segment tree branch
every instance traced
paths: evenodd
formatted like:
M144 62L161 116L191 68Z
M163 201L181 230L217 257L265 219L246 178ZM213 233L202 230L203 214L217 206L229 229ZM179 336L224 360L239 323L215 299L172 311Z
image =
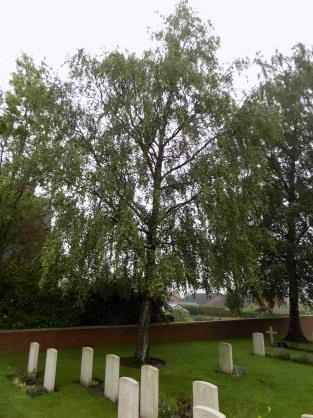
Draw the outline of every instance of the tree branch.
M220 133L219 131L217 134L212 137L208 140L199 148L188 158L180 164L177 165L170 169L162 175L162 180L168 176L168 175L177 170L183 167L194 160L207 146L217 138Z
M185 206L193 201L198 197L198 193L196 193L190 198L182 202L178 203L177 204L170 207L165 210L165 214L167 215L171 212L177 209Z

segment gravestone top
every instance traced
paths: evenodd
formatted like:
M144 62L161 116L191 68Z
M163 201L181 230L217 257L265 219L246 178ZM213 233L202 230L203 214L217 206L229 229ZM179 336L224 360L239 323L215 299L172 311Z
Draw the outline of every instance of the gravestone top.
M118 418L139 418L139 383L135 380L131 378L125 377L121 377L119 381L119 385L118 408Z
M30 345L28 362L27 369L28 376L29 375L36 375L37 371L38 357L40 345L38 342L32 342Z
M43 385L47 392L53 392L55 388L55 381L57 362L57 357L58 353L56 349L52 348L47 349L45 368L44 377L44 381Z
M266 355L265 350L264 339L264 335L261 333L256 332L252 334L253 336L253 349L254 355L264 356Z
M93 348L89 347L83 347L82 350L81 371L80 379L80 383L88 388L92 383L93 361L93 356L94 352Z
M112 354L108 354L106 357L105 379L104 384L104 396L114 402L118 400L119 377L120 369L120 357L116 355Z
M220 343L219 346L219 368L221 372L228 374L232 374L233 370L232 346L232 345L228 343Z
M193 381L193 406L206 406L214 409L218 411L219 409L218 391L218 387L208 382L202 381Z
M159 404L159 370L153 366L147 365L143 365L141 368L140 398L140 418L158 418Z
M193 407L193 418L226 418L226 416L220 412L212 408L203 406L197 406Z

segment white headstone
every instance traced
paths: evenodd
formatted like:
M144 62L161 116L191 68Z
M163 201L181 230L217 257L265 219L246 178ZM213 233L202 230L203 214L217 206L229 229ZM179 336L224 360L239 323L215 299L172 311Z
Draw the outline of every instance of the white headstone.
M264 337L263 333L257 333L257 332L252 334L253 336L253 350L255 355L262 356L264 357L265 356L265 352Z
M47 350L45 367L44 380L43 386L47 391L48 392L53 392L55 388L55 378L56 374L57 358L58 353L56 349L51 348Z
M218 411L213 409L213 408L202 406L194 406L193 409L193 418L226 418L226 416Z
M227 343L220 343L219 348L219 368L221 372L228 374L232 374L233 370L232 348L232 345Z
M113 354L108 354L106 357L105 379L104 384L104 396L114 402L118 400L119 381L120 363L120 357Z
M80 382L82 385L87 387L91 385L92 381L93 363L93 357L94 351L92 348L88 347L83 347L82 351L81 370L80 378Z
M140 396L140 418L158 418L159 400L159 371L157 368L147 365L143 365L141 368Z
M206 406L214 409L218 411L219 409L218 391L218 387L210 383L202 381L193 381L193 406Z
M119 385L118 408L118 418L139 418L139 384L136 380L126 377L121 377L119 380Z
M30 375L34 375L35 377L37 370L38 360L39 348L40 346L38 342L32 342L30 345L28 363L27 370L27 374Z
M305 414L300 417L302 418L313 418L313 415L307 414Z

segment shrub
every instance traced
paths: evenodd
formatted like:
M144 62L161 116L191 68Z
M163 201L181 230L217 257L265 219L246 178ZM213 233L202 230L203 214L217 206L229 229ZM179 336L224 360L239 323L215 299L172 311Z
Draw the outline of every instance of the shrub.
M233 377L238 378L243 377L247 372L247 368L243 366L237 366L239 367L234 367L232 374Z
M160 400L159 411L159 418L192 418L192 405L190 400L185 393L182 392L177 395L176 401L176 407L172 406L170 403L165 400Z
M192 416L192 405L190 400L185 393L181 392L177 397L176 402L178 409L176 417L179 418L191 418Z
M175 408L165 400L161 400L159 406L159 418L173 418L177 412Z
M204 305L181 305L186 309L187 309L192 316L196 316L201 315L208 317L215 318L228 318L230 317L237 318L239 314L232 312L226 307L220 306L222 307L212 307ZM259 316L256 311L250 310L244 310L240 313L242 318L253 318Z

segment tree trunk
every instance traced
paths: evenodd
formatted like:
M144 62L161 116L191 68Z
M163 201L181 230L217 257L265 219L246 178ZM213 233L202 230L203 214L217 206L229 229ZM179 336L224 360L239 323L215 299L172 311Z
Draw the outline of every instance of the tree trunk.
M304 335L301 327L299 311L299 296L298 285L296 277L290 277L289 284L289 301L290 305L289 314L289 328L287 336L284 339L288 341L297 342L308 342Z
M144 364L149 357L150 330L151 310L151 302L149 297L145 296L142 305L142 309L140 315L138 324L137 337L137 341L135 355L135 359L138 364Z
M286 238L286 264L289 283L289 302L290 306L289 317L289 329L285 340L296 342L303 342L307 341L302 331L299 312L299 280L298 276L296 250L297 246L295 213L294 208L297 200L295 188L296 180L296 171L297 147L296 126L295 128L295 135L292 142L293 146L291 150L291 159L290 168L288 174L288 185L289 183L288 196L289 210L287 213L287 226L288 230Z
M156 254L156 240L155 235L150 233L148 236L147 262L145 274L145 280L143 294L143 299L140 313L138 322L137 337L137 341L135 355L135 361L140 364L144 364L147 360L149 356L150 331L151 315L151 298L149 289L149 285L153 282L155 276L156 270L156 262L155 258Z
M157 273L156 268L156 253L158 245L157 233L157 229L159 225L161 186L162 177L163 145L162 141L160 138L159 146L159 150L153 177L153 191L152 208L147 226L148 226L146 234L146 250L147 262L145 270L145 279L142 289L144 296L143 302L138 324L137 342L135 354L135 360L140 364L144 364L149 356L150 329L151 315L151 297L153 293L151 295L151 289L153 289Z

